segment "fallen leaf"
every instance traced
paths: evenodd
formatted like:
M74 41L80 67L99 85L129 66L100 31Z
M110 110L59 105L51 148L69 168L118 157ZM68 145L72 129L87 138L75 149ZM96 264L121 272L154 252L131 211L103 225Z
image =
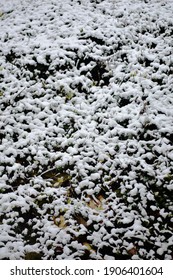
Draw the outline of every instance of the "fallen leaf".
M66 228L67 224L67 223L63 215L58 216L60 217L56 217L54 216L53 218L54 224L60 228Z

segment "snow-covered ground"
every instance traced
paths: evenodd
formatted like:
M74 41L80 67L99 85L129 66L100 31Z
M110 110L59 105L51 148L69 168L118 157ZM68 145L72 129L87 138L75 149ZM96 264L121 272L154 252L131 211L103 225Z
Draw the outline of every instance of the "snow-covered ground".
M173 77L173 0L56 0L0 0L0 191L0 259L152 259L173 259Z

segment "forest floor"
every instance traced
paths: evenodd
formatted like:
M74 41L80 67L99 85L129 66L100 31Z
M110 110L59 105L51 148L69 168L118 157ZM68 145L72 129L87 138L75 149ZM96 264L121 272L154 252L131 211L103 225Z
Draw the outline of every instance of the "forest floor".
M173 259L173 72L173 6L171 0L94 0L24 0L0 0L0 227L0 259L18 260L23 259L41 259L45 260L80 259L102 260L111 259L155 259Z

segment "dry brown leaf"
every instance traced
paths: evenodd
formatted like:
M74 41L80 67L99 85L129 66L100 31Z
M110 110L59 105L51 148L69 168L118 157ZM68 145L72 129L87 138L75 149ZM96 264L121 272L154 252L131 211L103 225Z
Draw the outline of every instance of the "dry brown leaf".
M95 252L95 251L92 247L88 242L83 242L83 245L88 249L86 250L91 251Z
M129 254L132 255L132 256L137 254L137 249L138 248L134 247L129 250L128 251Z
M77 215L76 213L75 218L78 224L83 224L86 228L87 226L87 222L83 217L78 214Z
M53 218L54 224L60 228L66 228L67 224L67 223L63 215L58 216L60 217L56 217L54 216Z
M89 203L88 201L88 206L93 209L98 210L96 211L103 210L102 203L103 199L104 199L102 195L99 195L98 198L89 197L90 199Z

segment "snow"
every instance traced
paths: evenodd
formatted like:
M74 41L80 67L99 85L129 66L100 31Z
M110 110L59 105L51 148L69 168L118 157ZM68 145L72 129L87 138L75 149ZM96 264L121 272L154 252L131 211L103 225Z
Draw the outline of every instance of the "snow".
M42 1L0 0L0 169L0 259L28 259L28 253L34 253L42 259L172 259L173 254L172 221L173 199L173 101L172 90L173 86L172 41L173 11L172 0L159 1L127 0L86 0Z

